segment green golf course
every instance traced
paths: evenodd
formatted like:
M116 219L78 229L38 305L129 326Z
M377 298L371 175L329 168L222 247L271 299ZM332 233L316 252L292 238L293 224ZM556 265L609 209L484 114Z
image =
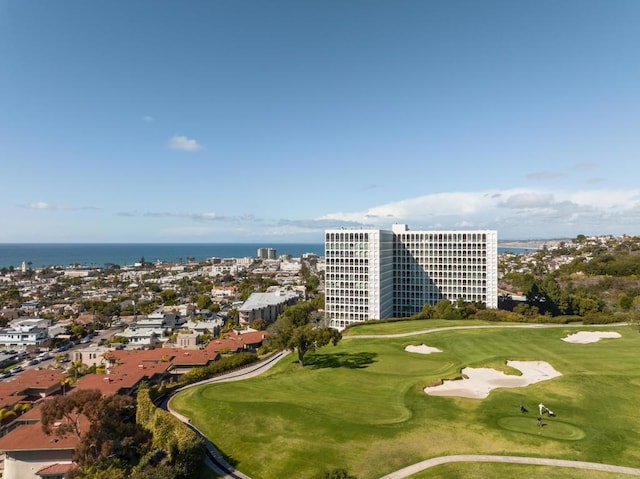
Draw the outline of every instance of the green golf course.
M456 329L395 338L356 338L349 335L394 334L453 326L478 325L482 323L427 320L364 326L351 330L337 346L327 346L309 355L303 369L291 354L263 375L248 380L199 386L177 393L170 405L191 420L239 470L256 479L285 478L311 478L325 470L344 468L359 479L377 479L393 471L432 457L463 454L487 454L542 457L640 467L640 416L637 409L640 398L640 373L638 355L640 336L637 330L627 326L591 327ZM505 364L507 360L549 362L562 376L520 388L495 388L485 400L425 395L424 388L446 379L460 378L463 367L492 367L510 374L520 374ZM612 473L565 469L553 474L550 467L483 463L477 467L469 464L447 464L418 473L413 477L489 477L506 469L531 478L570 477L577 472L582 477L607 478L620 477ZM560 339L579 331L609 331L621 333L621 337L587 344L568 343ZM407 353L405 346L423 344L442 350L432 354ZM543 417L543 428L536 425L540 401L555 412L556 417ZM464 471L484 471L484 475L470 476ZM529 412L519 411L522 404Z

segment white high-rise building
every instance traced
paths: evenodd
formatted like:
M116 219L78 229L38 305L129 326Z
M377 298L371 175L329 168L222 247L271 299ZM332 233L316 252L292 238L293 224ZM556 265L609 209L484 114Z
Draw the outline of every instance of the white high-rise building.
M453 231L410 231L406 225L394 225L391 231L375 229L343 229L327 230L325 234L325 313L331 327L343 328L353 323L369 320L408 316L420 312L425 304L434 304L443 299L483 303L490 308L497 308L497 232L493 230Z
M257 251L257 258L262 259L268 259L275 260L276 258L276 249L272 248L258 248Z

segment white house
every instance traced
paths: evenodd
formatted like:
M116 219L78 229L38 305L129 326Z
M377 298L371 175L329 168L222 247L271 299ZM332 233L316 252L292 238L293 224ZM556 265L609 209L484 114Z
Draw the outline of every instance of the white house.
M49 340L48 328L52 322L49 320L34 318L29 319L15 320L11 322L9 327L0 329L0 346L11 349L20 348L25 348L29 346L39 346Z

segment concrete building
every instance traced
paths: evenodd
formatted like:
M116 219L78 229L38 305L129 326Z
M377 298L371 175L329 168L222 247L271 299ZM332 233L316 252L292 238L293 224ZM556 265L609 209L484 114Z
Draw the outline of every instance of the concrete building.
M326 264L325 287L325 314L330 326L342 329L350 324L367 320L409 316L420 312L424 304L434 304L443 299L455 301L461 298L467 302L480 302L491 308L497 307L497 231L487 230L465 231L412 231L405 225L394 225L391 231L375 229L345 229L327 230L325 234L325 258Z
M251 325L255 320L262 319L266 320L270 322L275 321L278 315L283 312L285 306L295 303L300 297L297 293L281 291L270 293L252 293L250 297L239 307L239 321L241 325Z
M257 258L262 259L272 259L272 260L276 259L276 255L277 255L276 249L272 248L258 248L257 253Z

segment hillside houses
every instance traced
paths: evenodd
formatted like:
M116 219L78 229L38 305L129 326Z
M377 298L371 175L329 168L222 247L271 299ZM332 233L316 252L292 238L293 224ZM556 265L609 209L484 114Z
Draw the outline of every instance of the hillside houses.
M8 381L0 382L0 408L3 412L18 411L14 414L3 414L0 430L0 452L4 454L4 479L36 479L61 477L71 468L75 467L72 461L73 453L80 441L74 436L60 437L44 433L40 424L39 406L53 395L69 392L65 375L57 370L37 370L33 369L22 373ZM176 378L194 368L204 367L216 360L223 354L253 350L260 346L266 335L265 331L251 331L241 332L231 331L221 339L210 341L206 347L194 350L188 350L172 347L152 349L117 350L95 347L90 347L79 350L84 354L103 354L100 358L96 356L91 358L101 365L100 373L83 375L71 386L72 390L99 390L103 396L119 395L134 395L142 383L153 385L172 378Z
M111 268L107 274L99 268L89 268L90 274L75 274L72 268L45 268L31 272L9 272L0 290L10 300L0 303L2 311L0 335L12 328L22 341L18 347L17 337L7 337L0 366L7 371L5 379L0 381L0 471L4 454L4 479L36 479L61 477L73 466L72 455L79 442L71 437L61 438L43 433L40 422L40 406L51 398L77 390L99 389L103 396L135 394L142 383L155 384L174 380L196 368L206 367L226 355L258 350L266 336L266 331L228 329L225 325L227 318L237 319L234 309L241 307L239 285L247 280L257 293L275 282L285 293L267 292L286 302L304 296L304 284L297 276L301 262L285 258L280 262L268 263L262 271L268 280L263 283L254 280L261 275L261 262L251 258L220 260L220 275L213 274L215 262ZM7 377L10 369L21 365L25 370ZM267 314L263 311L259 317L275 319L277 312ZM212 302L198 303L201 296L208 296ZM51 352L41 363L38 353ZM175 292L168 301L167 289ZM232 272L243 274L234 279Z

